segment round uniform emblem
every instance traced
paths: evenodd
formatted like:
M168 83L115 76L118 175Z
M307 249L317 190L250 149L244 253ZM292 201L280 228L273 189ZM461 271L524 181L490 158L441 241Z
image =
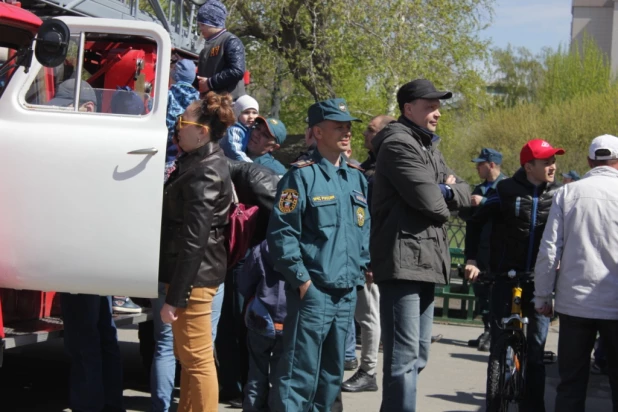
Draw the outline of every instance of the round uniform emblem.
M282 191L278 205L281 212L285 213L289 213L293 211L296 207L298 202L298 192L293 189L286 189Z
M363 208L361 207L359 207L356 212L357 222L358 226L360 227L364 226L365 220L365 212Z

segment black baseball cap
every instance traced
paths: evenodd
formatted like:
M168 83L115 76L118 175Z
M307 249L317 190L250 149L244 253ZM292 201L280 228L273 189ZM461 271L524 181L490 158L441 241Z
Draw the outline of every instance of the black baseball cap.
M403 105L417 99L438 99L443 100L452 98L452 92L446 91L438 91L430 80L423 79L416 79L402 86L397 93L397 101L400 109L403 113Z

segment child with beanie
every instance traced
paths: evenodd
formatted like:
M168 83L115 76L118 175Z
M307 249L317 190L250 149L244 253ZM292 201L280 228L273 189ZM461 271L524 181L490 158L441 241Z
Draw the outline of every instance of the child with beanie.
M192 85L196 77L196 66L194 62L188 59L180 59L172 67L170 71L170 88L168 91L168 99L166 123L168 131L168 136L166 158L166 162L165 181L173 169L174 162L178 154L178 150L177 146L173 144L173 139L177 117L183 113L192 102L199 99L199 92Z
M255 120L259 114L259 104L254 98L248 95L243 95L234 103L233 107L237 120L235 124L228 129L227 134L220 140L220 145L227 157L233 160L252 162L252 161L245 152L247 145Z

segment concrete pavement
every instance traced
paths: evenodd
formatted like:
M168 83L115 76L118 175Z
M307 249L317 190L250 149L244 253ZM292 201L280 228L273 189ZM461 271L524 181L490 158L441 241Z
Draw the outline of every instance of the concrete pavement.
M483 411L487 354L467 346L467 341L477 337L481 330L475 327L434 324L434 333L443 334L442 340L432 345L428 367L422 373L419 380L418 397L418 410L425 412ZM5 365L0 370L0 391L3 395L2 411L21 411L54 412L67 411L68 364L62 350L62 340L52 342L34 345L5 354ZM125 402L129 411L149 411L148 383L141 366L136 328L120 329L121 348L125 361ZM588 394L587 411L596 412L611 411L609 383L606 376L591 376ZM349 412L379 411L381 392L354 394L344 393L344 411ZM557 364L549 365L546 389L546 403L548 412L552 411L557 381ZM553 326L548 337L547 349L555 352L557 347L557 327ZM222 403L219 408L220 412L232 410ZM346 379L354 372L346 372ZM380 362L377 369L383 368ZM378 377L380 386L382 377Z

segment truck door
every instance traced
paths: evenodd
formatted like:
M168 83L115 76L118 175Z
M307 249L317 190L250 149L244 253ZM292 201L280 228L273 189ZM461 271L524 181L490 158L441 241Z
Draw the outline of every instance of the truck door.
M0 163L4 172L0 178L0 288L24 289L144 297L155 297L157 292L162 193L167 134L166 111L171 46L168 33L157 24L122 20L62 17L72 32L67 58L55 68L44 68L35 59L28 73L20 66L0 97ZM123 61L126 73L116 76L118 84L111 85L104 79L118 61ZM135 59L134 70L126 71L126 59Z

